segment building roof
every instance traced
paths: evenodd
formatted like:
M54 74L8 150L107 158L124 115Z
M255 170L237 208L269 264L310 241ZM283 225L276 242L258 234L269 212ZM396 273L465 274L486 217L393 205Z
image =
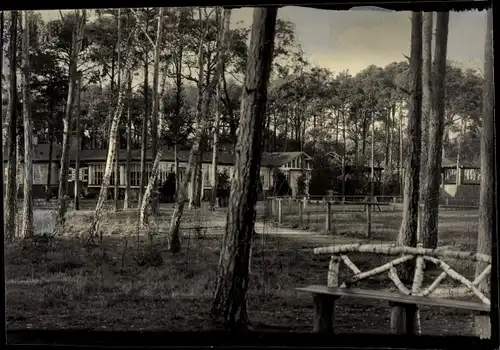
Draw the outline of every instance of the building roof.
M261 163L262 166L271 167L279 167L291 161L292 161L300 156L304 156L305 160L309 160L312 158L304 152L274 152L270 153L263 153Z
M302 155L307 159L312 159L304 152L277 152L273 153L263 153L261 163L262 166L271 167L279 167ZM79 158L82 163L95 162L105 162L107 157L107 149L94 149L90 150L86 149L79 151ZM49 144L39 144L34 145L33 162L48 162L49 158ZM234 165L234 154L220 152L218 156L218 164L223 165ZM171 162L175 162L175 155L173 149L164 149L162 157L162 161ZM54 144L52 158L53 162L59 162L62 154L62 146L58 144ZM180 162L187 162L189 157L189 151L177 151L177 160ZM131 161L140 161L141 157L141 149L133 149L131 152ZM212 152L204 152L202 158L204 163L212 163ZM120 161L126 161L127 153L125 149L119 149L119 157ZM146 149L146 161L153 161L152 149ZM76 157L76 153L74 149L70 151L70 161L75 161ZM4 153L4 162L7 162L7 151L5 148Z
M459 168L474 169L480 169L480 162L469 161L465 160L460 160L459 163ZM442 160L441 167L449 169L450 168L456 168L457 164L456 160L450 160L449 158L443 157L442 156Z

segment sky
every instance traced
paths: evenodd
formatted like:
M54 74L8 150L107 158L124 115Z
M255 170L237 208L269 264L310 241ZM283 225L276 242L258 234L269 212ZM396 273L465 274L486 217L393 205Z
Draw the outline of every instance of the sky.
M409 55L410 41L410 12L391 12L365 8L347 11L331 11L297 7L286 7L280 9L278 13L279 18L293 22L296 27L296 35L306 55L313 64L338 72L347 69L352 73L356 73L371 64L379 66L384 66L392 62L404 60L404 55ZM482 68L483 64L485 32L486 25L485 12L473 11L450 13L448 48L448 59L456 62L463 67ZM232 26L241 26L250 27L252 20L252 8L232 10ZM53 19L59 17L58 11L42 11L44 19Z

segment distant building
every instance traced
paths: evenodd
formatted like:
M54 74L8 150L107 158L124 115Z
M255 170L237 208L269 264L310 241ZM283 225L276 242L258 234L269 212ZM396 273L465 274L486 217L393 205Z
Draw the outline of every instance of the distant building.
M276 153L263 153L261 163L260 178L264 191L268 192L273 185L274 171L281 170L287 178L293 195L297 194L297 180L303 172L310 179L311 165L310 158L305 152L278 152ZM49 151L50 145L46 143L34 143L33 162L34 177L33 188L35 198L43 198L47 184L49 168L51 172L50 186L53 194L57 193L62 145L53 144L51 165L49 162ZM82 194L89 196L97 196L99 192L103 179L107 153L105 149L79 150L80 166L80 177ZM130 178L130 195L133 200L138 197L140 178L140 164L141 152L138 148L131 151ZM173 150L165 149L160 164L158 179L161 183L165 182L169 173L174 172L174 164L175 160ZM210 194L211 184L212 152L205 152L202 156L202 187L206 195ZM218 172L227 171L229 176L233 176L234 154L220 153L218 157ZM119 172L118 176L120 192L125 193L125 178L126 150L119 149ZM70 155L69 195L73 196L75 157L75 137L71 139L72 144ZM177 155L180 181L184 178L189 155L189 151L178 151ZM150 176L154 158L149 148L146 152L146 177ZM109 193L113 193L116 179L113 166ZM7 175L7 150L4 150L4 174ZM18 167L18 180L22 182L22 168Z
M479 197L480 182L481 178L480 173L480 166L478 163L465 161L459 161L458 167L456 161L453 161L445 157L442 157L442 162L441 166L442 170L441 193L442 197L450 197L468 199L478 199Z

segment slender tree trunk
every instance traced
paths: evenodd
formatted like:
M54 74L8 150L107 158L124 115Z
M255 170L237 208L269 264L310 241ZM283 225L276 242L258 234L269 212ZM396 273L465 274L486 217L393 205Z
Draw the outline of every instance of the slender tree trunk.
M162 34L163 7L158 8L158 20L156 40L154 48L154 62L153 81L152 112L151 116L152 136L152 154L156 156L158 149L158 122L159 100L159 85L160 63L160 55L161 49L160 45L162 40L161 32ZM156 183L156 177L154 177L154 181L152 185L153 186L150 192L151 196L151 203L152 213L157 216L158 212L158 199L156 193L157 184Z
M491 245L491 234L497 229L495 219L496 210L495 185L495 118L494 107L495 97L493 55L493 12L491 8L487 10L487 15L485 49L483 103L483 116L481 144L481 175L480 194L477 253L492 254ZM482 338L491 338L491 328L494 323L490 321L488 316L476 316L474 321L475 325L475 334ZM490 294L491 282L487 277L477 288L486 295ZM486 268L487 264L477 262L475 275L477 276ZM498 297L491 294L491 298Z
M80 159L81 139L80 134L81 130L80 125L80 109L81 89L82 79L81 72L79 72L77 80L77 84L76 109L76 144L78 148L75 151L76 158L75 161L75 172L74 195L74 206L75 210L79 210L79 205L80 183Z
M345 110L342 110L342 132L343 146L343 150L341 162L342 167L341 172L341 192L342 196L345 196L345 190L346 176L345 172L346 160L346 125Z
M90 244L95 243L95 239L100 231L100 222L104 207L104 203L106 199L112 171L112 167L116 149L116 136L121 115L123 111L125 100L125 87L119 85L118 90L118 99L116 108L112 120L110 131L110 138L108 144L108 149L106 162L102 185L94 213L92 222L89 228L87 237ZM126 55L126 59L124 67L124 71L127 75L126 77L127 81L131 78L131 74L134 52L134 48L137 32L137 27L135 27L127 43Z
M397 243L402 246L406 246L415 247L417 243L417 231L419 190L420 158L421 124L422 80L422 12L412 12L412 25L410 67L410 97L408 115L408 136L409 140L408 159L406 163L403 210L403 216ZM404 269L402 272L404 281L408 281L410 277L408 270Z
M217 199L217 158L219 137L220 119L219 106L220 108L220 79L216 84L216 90L215 113L213 136L212 164L211 183L211 193L210 197L211 205L212 210L215 210ZM220 7L217 10L217 21L219 36L218 34L217 51L217 55L220 55L222 44L222 31L221 26L220 19ZM230 21L229 16L226 20ZM225 24L223 24L222 28L224 28Z
M51 189L52 175L53 152L54 136L55 131L55 127L53 119L54 118L53 107L52 103L50 101L50 108L49 106L50 113L49 128L49 144L48 163L47 184L46 188L45 197L47 203L51 199L52 193Z
M429 137L429 125L431 116L432 104L432 47L433 25L433 12L423 12L423 56L422 79L423 90L422 99L422 136L420 180L420 202L422 206L425 201L425 195L428 178L427 166L429 155L428 151Z
M33 153L31 110L31 98L29 81L30 81L29 41L30 37L29 28L29 11L24 11L23 19L22 56L22 83L23 105L24 142L24 177L23 190L24 194L23 199L23 209L22 236L26 238L34 236L33 211Z
M447 47L449 12L438 12L436 18L436 30L435 53L434 65L433 69L434 83L432 89L432 97L431 101L432 107L429 123L428 156L426 179L424 190L424 217L422 221L422 243L425 248L437 248L438 237L439 199L440 193L439 188L441 180L442 143L444 128L444 99L446 68Z
M405 174L404 173L404 169L403 146L403 121L404 117L400 109L399 133L399 149L398 170L400 186L400 195L403 195L404 187L405 180L404 179Z
M180 183L179 175L179 164L178 160L177 143L174 143L174 164L175 180L175 184L176 192L178 191Z
M148 79L149 71L148 73L149 62L148 58L148 54L146 51L145 55L144 72L144 117L142 125L141 155L140 172L139 196L138 199L138 207L140 208L142 200L146 178L146 156L148 129ZM146 29L148 27L146 22Z
M369 202L374 202L375 178L375 148L374 150L375 144L375 119L374 114L372 111L371 120L371 164L370 185L370 189ZM367 210L367 223L366 234L367 238L371 238L371 222L372 206L368 203Z
M408 117L408 135L409 141L408 154L409 156L406 164L403 206L403 216L397 242L397 245L415 247L417 244L417 234L419 199L420 152L421 136L422 89L422 12L412 12L412 19L411 49L410 58L410 91ZM412 264L404 264L399 266L398 272L403 283L409 283L411 279ZM392 307L391 314L391 324L399 324L404 322L402 309L400 306Z
M62 229L65 222L67 189L68 185L69 156L70 148L70 140L72 128L72 116L75 103L76 87L77 73L78 55L80 51L83 38L83 32L86 20L86 10L82 10L82 13L78 15L78 16L73 33L72 42L72 49L69 67L69 84L67 101L64 119L63 120L64 127L63 136L63 142L60 166L58 196L58 202L57 223L60 229Z
M132 75L130 75L128 80L127 95L128 93L127 110L127 136L126 157L125 180L125 190L124 205L124 209L128 209L130 206L129 200L130 194L130 182L131 154L132 142L131 138L132 128L131 104L132 98Z
M120 175L120 167L119 163L120 153L120 125L118 125L118 130L116 138L116 149L114 173L115 184L114 189L114 197L115 211L119 211L119 197ZM117 9L117 41L116 45L117 55L117 84L120 90L121 84L121 9Z
M208 30L209 20L207 17L201 29L198 44L198 89L197 112L196 118L198 123L199 123L200 118L205 118L208 116L204 113L203 109L205 105L209 106L210 101L204 101L204 99L208 98L208 94L204 93L205 88L203 83L205 76L205 58L204 43ZM190 174L190 188L189 209L200 207L200 189L198 187L200 183L199 179L201 171L201 162L203 151L203 145L204 135L202 135L200 140L199 153L196 153L196 157L194 167ZM199 13L200 20L202 17L201 10L200 8ZM207 76L209 68L207 64Z
M10 25L9 66L10 70L9 75L10 82L9 107L8 147L8 164L6 184L5 205L5 239L8 241L13 241L16 231L16 209L17 204L16 181L17 164L16 159L16 144L17 130L16 126L17 116L17 110L16 106L17 98L17 76L16 72L17 50L17 35L18 11L12 11Z
M247 299L251 252L251 241L254 233L255 207L257 196L257 190L255 186L259 178L261 157L262 132L266 108L268 83L271 69L274 42L277 8L254 8L252 29L246 75L242 98L241 111L234 172L232 179L231 194L226 226L218 268L214 298L211 313L213 321L223 324L226 329L248 328Z
M194 141L189 156L188 163L182 184L177 189L177 194L176 203L172 214L168 240L168 249L174 253L180 251L180 242L179 229L187 194L186 189L191 178L191 173L195 168L196 162L201 151L200 147L206 127L209 108L209 103L211 99L217 83L220 79L226 58L227 46L229 42L229 27L225 27L223 37L224 47L220 56L217 62L216 71L214 77L206 88L200 115L196 119L195 131L196 130ZM224 16L230 16L230 9L224 9ZM229 26L230 21L223 22Z
M217 198L216 200L217 194L217 159L219 136L220 120L219 105L220 97L219 88L219 84L217 84L215 112L214 130L213 137L213 146L212 163L212 167L211 182L212 180L211 197L210 195L212 211L216 206Z

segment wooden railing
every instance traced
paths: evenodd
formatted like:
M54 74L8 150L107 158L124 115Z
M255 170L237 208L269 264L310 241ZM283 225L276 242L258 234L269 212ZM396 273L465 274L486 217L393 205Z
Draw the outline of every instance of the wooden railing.
M379 275L387 272L389 278L403 295L424 296L430 296L444 280L448 277L461 283L469 295L473 295L486 305L490 306L490 299L477 288L491 273L491 256L478 253L471 253L442 249L428 249L420 247L413 247L390 245L358 244L345 245L314 248L314 254L318 255L327 254L331 256L327 277L327 286L332 287L342 286L347 288L365 279ZM398 257L393 260L375 268L362 272L347 255L351 253L372 253ZM474 280L470 280L451 267L444 259L450 259L465 260L471 262L481 262L487 264L484 269ZM396 266L412 260L416 260L413 282L411 288L404 285L397 273ZM428 287L422 288L424 276L424 261L429 261L443 270ZM339 281L339 268L342 261L354 274L341 283Z

